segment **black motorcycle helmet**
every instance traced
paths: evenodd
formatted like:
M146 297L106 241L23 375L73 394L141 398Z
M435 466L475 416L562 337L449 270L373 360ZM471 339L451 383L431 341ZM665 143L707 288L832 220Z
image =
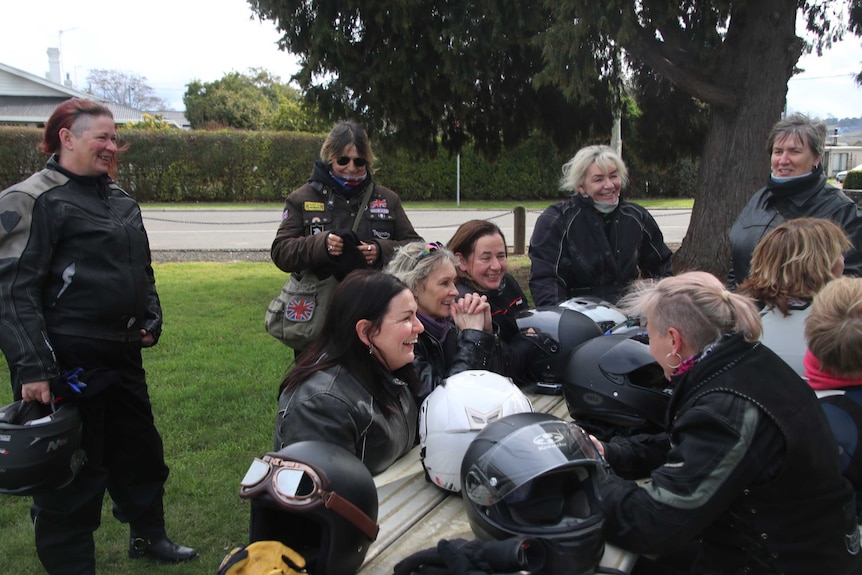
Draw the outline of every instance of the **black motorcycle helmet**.
M0 409L0 493L16 495L34 495L65 486L75 478L86 456L81 448L82 422L77 408L71 405L62 405L55 410L38 402L17 401Z
M572 350L587 340L600 336L603 332L597 323L583 313L557 306L543 306L538 308L522 312L516 319L519 330L523 333L531 329L536 334L531 339L543 353L536 354L536 358L530 367L530 373L535 380L547 384L560 384L563 380L568 359Z
M255 459L241 483L240 497L251 500L250 543L258 541L280 541L304 557L309 572L318 575L352 575L360 568L370 545L377 537L378 496L371 474L357 457L342 447L320 441L304 441L289 445L278 451Z
M548 414L530 412L510 415L486 426L471 443L462 461L461 472L462 496L471 528L478 539L486 541L523 537L541 540L546 556L545 568L537 573L583 575L592 574L600 561L604 550L602 531L604 519L599 504L598 484L606 474L604 464L584 431L576 425Z
M574 350L569 359L563 386L563 392L569 413L577 423L603 440L614 434L626 434L658 431L664 428L666 412L670 396L669 384L661 367L650 354L648 344L626 335L607 335L585 342Z

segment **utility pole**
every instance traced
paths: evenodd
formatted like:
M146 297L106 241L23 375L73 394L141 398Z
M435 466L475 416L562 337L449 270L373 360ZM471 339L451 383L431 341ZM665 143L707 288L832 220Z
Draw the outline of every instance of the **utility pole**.
M613 96L612 100L613 110L613 121L610 145L621 158L622 154L621 120L623 101L622 76L622 66L621 49L616 45L614 52L614 64L615 72L613 80Z
M61 82L62 84L63 72L63 60L62 41L62 37L64 33L70 31L80 28L76 26L66 29L62 29L58 31L58 45L60 68L60 74Z

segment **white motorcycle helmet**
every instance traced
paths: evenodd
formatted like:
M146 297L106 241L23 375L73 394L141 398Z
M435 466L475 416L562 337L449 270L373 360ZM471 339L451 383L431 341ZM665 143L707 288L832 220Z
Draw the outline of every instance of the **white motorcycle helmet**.
M533 411L530 401L510 379L494 372L482 370L467 370L449 377L444 384L434 389L422 403L419 414L420 454L428 479L439 488L456 493L460 491L460 469L463 456L471 442L486 425L508 415Z
M626 324L629 318L621 311L610 303L601 299L588 296L582 296L569 299L559 303L558 306L580 312L590 318L601 328L602 332L606 334L618 327Z

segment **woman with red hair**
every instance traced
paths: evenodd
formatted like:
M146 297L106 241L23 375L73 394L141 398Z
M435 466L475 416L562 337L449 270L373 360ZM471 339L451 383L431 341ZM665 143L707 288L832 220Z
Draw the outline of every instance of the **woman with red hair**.
M162 440L154 422L140 350L157 344L163 319L139 204L118 186L113 177L120 147L111 109L92 101L74 98L60 104L47 122L40 150L50 155L45 169L0 193L0 345L8 363L15 398L30 403L75 402L83 420L82 444L87 460L69 485L35 495L31 510L38 556L48 574L95 574L94 531L99 527L103 500L106 489L114 502L114 516L131 526L129 558L147 557L163 562L185 561L198 556L196 550L175 544L166 536L163 505L164 486L169 471L164 460Z

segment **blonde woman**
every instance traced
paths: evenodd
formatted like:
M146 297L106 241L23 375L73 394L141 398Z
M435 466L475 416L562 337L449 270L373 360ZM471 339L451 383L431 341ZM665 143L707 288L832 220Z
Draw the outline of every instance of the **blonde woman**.
M461 297L456 287L456 256L440 243L411 243L400 249L385 269L409 287L416 298L418 317L425 329L418 335L413 363L421 382L417 397L419 403L449 376L469 369L485 369L501 373L498 339L494 332L490 306L485 296L477 293L468 293Z
M622 158L609 146L596 145L582 148L563 167L560 189L572 194L570 198L546 208L537 221L530 242L529 256L531 261L529 285L536 306L553 305L576 296L592 296L615 303L629 284L639 278L659 278L671 275L671 251L664 242L662 233L654 219L644 207L621 199L622 188L628 183L628 172Z
M812 299L829 281L842 275L844 268L844 255L853 245L842 228L830 220L819 218L798 218L784 223L767 233L754 250L749 277L743 282L738 291L757 300L762 308L761 312L763 333L761 341L788 363L800 376L804 376L803 358L805 353L804 322L810 311Z
M629 315L646 323L651 354L663 368L674 389L669 404L666 436L617 438L606 444L593 440L614 470L632 477L650 477L646 483L611 475L600 487L605 518L604 534L609 542L635 552L659 557L691 544L698 551L685 573L848 574L861 567L853 490L837 468L835 441L816 399L802 378L759 341L760 323L756 307L751 299L728 291L716 277L703 272L689 272L653 283L642 283L620 303Z

